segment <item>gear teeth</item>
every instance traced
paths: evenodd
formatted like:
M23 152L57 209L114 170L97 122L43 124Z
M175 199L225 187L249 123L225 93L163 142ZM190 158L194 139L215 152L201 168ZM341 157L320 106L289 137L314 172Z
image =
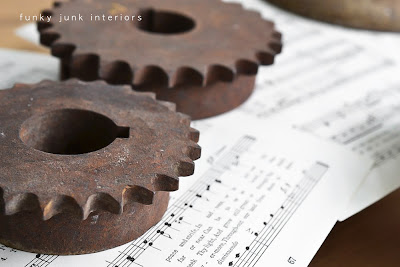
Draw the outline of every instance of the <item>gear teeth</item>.
M160 174L156 174L153 178L154 190L157 191L169 191L167 192L175 191L179 189L179 177L171 175Z
M282 51L283 46L281 42L273 41L269 43L268 46L271 49L277 54L281 53Z
M250 13L253 18L255 17L258 18L263 19L262 16L262 15L259 11L252 9L248 9L247 7L246 11ZM274 24L270 21L266 21L272 23L272 25Z
M105 80L106 81L110 84L116 85L127 84L131 84L133 81L133 74L132 70L130 66L127 62L118 60L113 62L105 64L100 64L100 78Z
M168 75L162 68L158 66L151 65L143 68L139 70L135 73L134 82L135 86L139 87L147 87L145 88L154 87L168 88L169 79Z
M37 29L40 33L41 32L54 26L53 25L51 22L49 22L45 21L47 22L40 21L42 22L37 22Z
M217 82L232 82L234 79L234 70L233 72L230 68L220 65L215 64L217 65L212 65L208 67L207 73L205 81L205 85L208 85L213 84Z
M245 59L238 59L235 64L237 74L253 76L257 74L258 70L258 64L251 60Z
M6 215L10 216L23 211L41 211L39 200L37 196L31 193L22 193L24 194L20 194L13 196L10 200L5 203L5 215Z
M71 214L78 217L82 219L83 217L83 213L82 209L73 197L68 196L64 195L59 195L54 198L48 203L44 209L43 216L43 220L48 220L55 216L59 214Z
M166 107L171 111L175 112L176 110L176 104L171 102L158 100L158 103Z
M143 97L147 97L150 98L154 100L156 100L156 94L152 92L138 92L138 96L139 95Z
M49 85L54 84L54 81L46 79L47 80L43 80L36 85L40 86L45 86Z
M44 30L53 26L54 25L50 22L44 21L38 21L37 24L37 30L40 32ZM53 15L53 11L49 10L44 10L40 13L44 16L51 16Z
M119 85L119 86L118 90L119 89L126 92L128 94L136 94L137 92L133 90L131 85ZM103 81L101 80L100 80L98 81Z
M192 141L190 141L188 146L187 149L187 153L186 153L190 159L195 160L199 159L201 156L201 147L196 143Z
M71 57L73 53L76 49L76 46L72 44L68 43L62 41L62 36L61 38L57 40L52 44L51 49L51 54L56 57L61 58L67 58Z
M193 128L190 128L189 137L189 139L197 143L199 141L200 133L199 131Z
M275 30L274 31L275 25L275 23L273 21L269 20L263 20L263 21L266 25L266 27L268 27L272 28L273 33Z
M94 54L76 54L78 55L73 55L71 62L70 72L71 76L75 77L81 80L88 81L93 81L99 79L99 74L98 72L100 64L100 59L98 55Z
M274 53L270 51L260 51L256 53L256 57L260 64L263 65L270 65L274 63L275 53Z
M42 30L40 33L40 43L46 46L51 47L52 44L62 36L57 32L52 29L54 28L49 28Z
M277 31L273 31L272 36L273 38L279 42L283 41L282 40L282 35L281 33Z
M186 86L201 86L203 83L203 74L198 71L190 67L180 67L175 73L172 79L171 80L171 87Z
M123 197L123 206L124 206L129 203L135 202L146 205L150 205L153 204L153 203L155 192L154 192L143 187L141 186L134 185L130 186L126 186L122 193Z
M69 2L69 0L58 0L53 3L53 7L55 8L62 7L60 6L67 2Z
M233 9L235 9L241 12L242 12L244 8L242 4L240 3L225 3L225 4Z
M177 113L180 117L182 119L179 121L187 126L190 126L191 122L191 118L190 116L183 113L177 112Z
M130 86L132 85L123 85L123 87L122 85L123 89L130 93L134 92L133 91L132 87Z
M54 11L47 9L44 10L40 13L44 16L53 16L53 12Z
M30 87L28 86L30 85L23 83L15 83L13 87L12 86L11 90L16 90L26 88Z
M99 192L90 196L82 209L73 197L63 195L57 196L48 203L44 209L43 214L43 220L48 220L59 214L73 214L82 219L85 220L89 217L91 213L99 211L106 211L115 214L122 214L122 208L118 201L108 194ZM29 211L37 211L42 213L38 197L34 194L30 193L24 193L13 196L4 206L4 213L6 216L10 216L20 212ZM124 205L131 202L135 202L147 205L153 204L154 192L143 187L134 185L136 186L127 186L123 192L123 201ZM157 174L155 183L158 191L176 191L179 187L179 178L174 176L162 175ZM3 201L3 192L1 189L0 193L1 201Z
M76 78L70 78L70 79L63 81L63 83L68 84L87 84L87 83ZM104 81L101 82L105 83ZM97 81L100 82L100 80Z
M193 161L189 158L187 157L180 160L178 166L178 172L179 176L189 176L194 174L195 165Z
M121 212L121 207L118 201L108 194L104 193L97 193L92 195L88 198L88 199L83 209L83 219L85 220L89 217L92 212L101 211L107 211L114 214L120 214Z
M105 85L108 83L104 80L98 80L90 82L91 83L101 85Z

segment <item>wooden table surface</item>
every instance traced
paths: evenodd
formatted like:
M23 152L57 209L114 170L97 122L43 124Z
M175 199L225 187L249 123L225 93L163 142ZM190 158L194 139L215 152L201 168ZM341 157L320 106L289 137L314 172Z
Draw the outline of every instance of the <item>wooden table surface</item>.
M27 50L39 52L48 53L48 49L42 48L35 45L16 36L14 32L18 27L22 26L27 23L20 20L20 14L22 13L25 15L30 16L39 14L41 10L51 7L52 0L0 0L0 48L10 48L14 49Z
M400 204L400 189L399 189L377 203L360 213L341 223L337 223L310 265L311 267L364 266L362 267L375 266L400 266L400 209L397 204ZM1 0L0 9L0 47L43 52L48 53L47 49L36 46L14 35L14 30L24 24L24 22L19 21L20 13L27 15L37 15L42 9L50 7L52 0Z
M400 261L400 188L380 201L371 206L343 222L337 223L320 249L310 265L310 267L325 267L354 266L373 267L377 266L382 267L400 267Z

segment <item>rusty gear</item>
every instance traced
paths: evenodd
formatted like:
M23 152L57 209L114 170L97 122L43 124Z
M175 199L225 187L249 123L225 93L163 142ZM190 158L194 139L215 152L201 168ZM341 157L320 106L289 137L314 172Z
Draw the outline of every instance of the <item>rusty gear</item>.
M62 3L58 2L52 10L44 11L42 14L70 16L80 13L87 22L65 21L60 23L58 17L52 19L51 23L39 22L38 27L42 44L51 47L52 54L61 59L62 79L74 77L87 81L101 79L113 84L130 84L135 89L142 91L154 91L158 98L176 103L178 111L188 114L194 119L209 117L231 110L245 101L253 91L255 78L259 65L271 65L274 61L274 56L282 50L281 34L274 30L273 23L263 19L258 12L243 9L240 4L226 3L219 0L174 0L170 1L158 0L120 0L118 6L107 0L90 1L86 0L72 0ZM120 17L141 16L141 20L120 21ZM91 21L97 15L101 16L105 13L105 21ZM118 14L116 22L112 14ZM107 21L109 15L113 21Z
M187 115L176 113L174 104L155 100L154 93L140 93L132 91L130 86L111 86L102 81L88 83L72 80L64 82L53 82L47 81L34 85L17 85L11 89L0 92L1 109L0 142L0 242L8 246L27 251L48 254L79 254L95 252L121 245L139 237L160 220L167 208L170 191L178 190L178 176L188 176L194 173L194 160L200 157L200 148L197 144L199 133L190 127L190 120Z

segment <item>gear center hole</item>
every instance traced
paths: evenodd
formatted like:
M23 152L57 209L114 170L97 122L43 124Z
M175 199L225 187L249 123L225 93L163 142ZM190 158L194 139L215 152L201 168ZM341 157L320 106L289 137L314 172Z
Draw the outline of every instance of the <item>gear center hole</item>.
M117 138L129 138L129 127L122 127L118 126L109 118L103 115L91 111L75 109L60 109L43 114L38 116L34 116L25 121L22 125L20 131L20 138L26 145L41 151L54 154L71 155L82 154L92 152L103 148L109 145Z
M136 21L135 26L139 29L150 33L165 34L178 34L187 32L192 30L195 26L195 21L185 15L173 12L150 9L142 9L140 12L142 19L141 21Z

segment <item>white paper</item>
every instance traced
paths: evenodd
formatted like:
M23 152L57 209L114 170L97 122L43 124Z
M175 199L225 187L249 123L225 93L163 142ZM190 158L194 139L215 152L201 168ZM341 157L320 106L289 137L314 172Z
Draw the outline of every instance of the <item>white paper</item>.
M299 129L343 145L356 152L362 155L367 155L374 160L374 167L352 199L347 208L340 217L340 220L344 220L368 206L394 190L400 186L398 159L400 152L400 118L399 114L400 108L400 83L382 85L380 81L371 81L369 87L356 86L362 90L359 90L352 100L348 97L349 100L342 103L337 103L336 107L327 112L323 112L311 120L303 124L297 126ZM389 77L382 77L382 80L389 81ZM353 88L346 88L350 90Z
M36 53L25 52L6 49L0 49L0 89L4 89L12 87L16 82L21 83L35 83L45 79L53 80L57 80L58 77L59 61L55 58L49 56Z
M40 45L40 37L39 32L38 32L36 23L28 23L23 26L19 27L15 32L16 35L30 42L35 44Z

